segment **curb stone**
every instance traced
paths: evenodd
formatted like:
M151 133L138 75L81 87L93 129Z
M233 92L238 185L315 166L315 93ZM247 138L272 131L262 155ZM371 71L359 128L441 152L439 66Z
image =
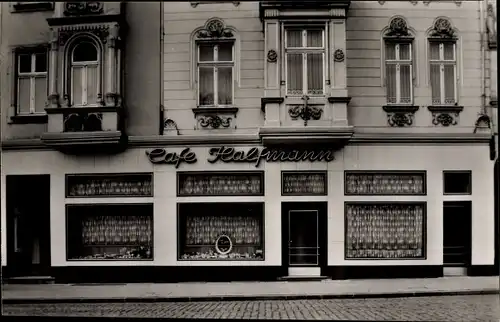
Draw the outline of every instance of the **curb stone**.
M337 299L354 299L377 298L392 298L415 297L445 296L472 295L500 295L500 290L496 289L487 289L483 290L445 291L402 292L400 293L363 293L341 294L332 294L318 295L312 294L290 295L255 295L216 296L194 297L146 297L104 298L37 298L15 299L3 299L3 304L50 304L79 303L83 304L88 303L134 303L189 302L201 302L242 301L255 301L288 300L314 300Z

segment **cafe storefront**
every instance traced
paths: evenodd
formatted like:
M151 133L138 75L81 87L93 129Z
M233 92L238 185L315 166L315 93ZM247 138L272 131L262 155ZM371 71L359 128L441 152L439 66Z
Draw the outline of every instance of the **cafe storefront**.
M434 277L443 276L450 267L464 270L463 275L477 275L492 267L494 258L493 195L493 165L487 157L470 158L470 155L489 155L488 146L478 144L466 146L420 144L412 146L351 144L339 151L265 148L253 145L131 148L120 154L109 156L72 156L52 151L4 151L3 156L2 191L2 239L2 265L6 275L46 273L61 281L126 281L271 280L300 277L307 278ZM464 224L450 227L450 212Z

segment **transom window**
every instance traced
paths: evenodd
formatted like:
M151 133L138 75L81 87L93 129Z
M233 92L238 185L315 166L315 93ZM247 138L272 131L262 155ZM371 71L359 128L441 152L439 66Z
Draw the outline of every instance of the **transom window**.
M77 106L82 106L95 105L98 103L100 91L100 73L99 69L100 63L100 57L98 49L94 43L88 41L84 41L77 44L73 49L71 56L71 93L72 105Z
M285 35L286 71L286 85L287 95L293 96L310 95L324 95L325 74L325 33L323 28L287 28Z
M386 42L385 49L385 60L387 97L387 104L411 104L413 95L413 81L412 58L412 50L411 43L404 43Z
M17 55L17 102L18 114L30 114L45 113L45 103L48 95L47 80L47 53L44 49L39 51L21 53Z
M198 94L199 106L229 106L233 104L234 80L234 49L233 42L227 41L228 42L208 43L199 43L197 47L198 49L197 69L198 75Z
M429 41L430 49L430 81L432 92L432 105L453 105L457 103L457 80L456 57L456 42L449 42Z

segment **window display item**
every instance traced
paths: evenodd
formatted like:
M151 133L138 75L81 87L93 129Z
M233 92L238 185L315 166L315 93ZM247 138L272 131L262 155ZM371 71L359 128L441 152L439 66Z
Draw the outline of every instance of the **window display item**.
M140 196L144 197L153 196L152 174L106 174L84 175L67 175L66 197L105 197L128 196Z

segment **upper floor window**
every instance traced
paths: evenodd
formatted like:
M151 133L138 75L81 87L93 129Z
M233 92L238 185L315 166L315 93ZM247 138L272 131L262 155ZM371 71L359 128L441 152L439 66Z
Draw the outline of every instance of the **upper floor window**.
M38 49L20 51L16 55L17 68L16 73L17 88L16 95L17 114L28 114L45 113L45 103L48 95L47 80L47 67L48 63L47 50L44 48L36 48Z
M220 41L218 42L200 42L197 47L198 51L197 68L198 78L199 106L228 106L233 104L234 80L234 49L233 42L229 41Z
M71 102L73 106L88 106L97 105L100 100L101 91L100 62L100 55L98 46L92 41L86 39L80 42L79 42L72 48L70 56L70 84Z
M412 46L413 40L413 36L410 32L405 19L401 17L395 17L391 19L388 27L384 33L384 57L385 81L387 100L387 104L413 104L413 83L414 79L413 74L413 50Z
M456 105L458 102L458 90L457 86L458 82L457 63L457 38L449 20L442 18L437 18L429 34L429 50L428 55L429 65L430 83L432 95L432 105Z
M457 83L456 44L453 42L445 42L431 41L429 45L430 51L430 81L432 93L432 105L452 105L457 103Z
M323 28L287 28L285 35L285 49L286 91L288 96L315 95L324 95L325 79L325 33Z

